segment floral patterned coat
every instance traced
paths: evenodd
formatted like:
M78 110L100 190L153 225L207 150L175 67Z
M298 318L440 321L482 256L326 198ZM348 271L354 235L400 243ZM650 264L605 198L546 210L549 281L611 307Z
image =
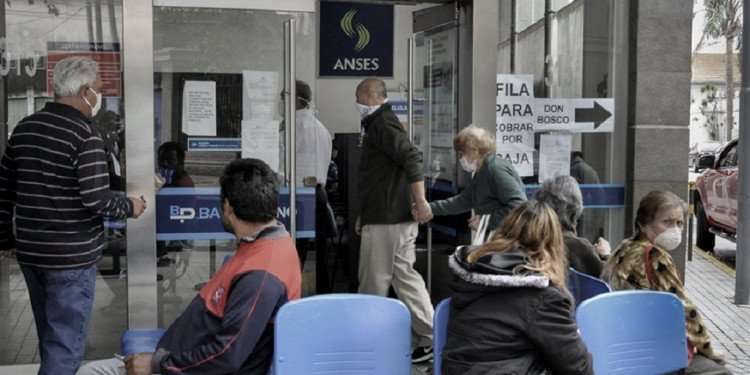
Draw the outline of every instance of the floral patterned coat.
M654 246L647 240L625 239L609 259L602 272L601 279L609 283L613 290L636 289L647 289L674 293L683 301L685 316L687 339L699 353L709 358L713 357L713 350L707 330L703 324L701 316L692 300L686 296L683 285L679 278L673 259L667 252ZM646 269L646 251L649 247L649 261L652 272L652 279L650 284Z

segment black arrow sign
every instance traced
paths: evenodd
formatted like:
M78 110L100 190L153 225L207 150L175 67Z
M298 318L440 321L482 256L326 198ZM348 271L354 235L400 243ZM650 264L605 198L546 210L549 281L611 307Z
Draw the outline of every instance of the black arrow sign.
M575 122L579 123L582 122L594 122L594 129L597 129L601 123L605 122L612 114L604 108L595 101L594 102L594 108L575 108Z

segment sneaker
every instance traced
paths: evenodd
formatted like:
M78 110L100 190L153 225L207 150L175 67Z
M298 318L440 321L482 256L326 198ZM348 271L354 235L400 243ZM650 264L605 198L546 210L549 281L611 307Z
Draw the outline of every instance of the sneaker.
M433 346L428 346L426 347L419 347L415 348L412 352L412 363L419 363L427 361L433 358Z

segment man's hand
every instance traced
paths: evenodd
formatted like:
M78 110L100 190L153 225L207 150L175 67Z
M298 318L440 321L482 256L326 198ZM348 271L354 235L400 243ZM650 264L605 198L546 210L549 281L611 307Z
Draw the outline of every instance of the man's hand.
M140 198L130 197L126 197L132 202L133 206L133 214L132 218L138 218L144 211L146 207L146 201Z
M357 235L361 235L361 223L359 215L356 219L355 224L355 232Z
M16 250L14 249L11 249L7 250L0 250L0 256L10 258L15 258L16 256Z
M414 203L412 207L412 214L414 218L419 224L423 224L427 222L433 218L433 214L428 202L426 200L422 200Z
M471 230L476 231L477 231L481 218L481 216L479 215L475 215L468 219L468 225Z
M152 375L151 365L151 361L153 357L153 353L138 353L132 355L126 356L123 360L126 366L126 371L127 375Z

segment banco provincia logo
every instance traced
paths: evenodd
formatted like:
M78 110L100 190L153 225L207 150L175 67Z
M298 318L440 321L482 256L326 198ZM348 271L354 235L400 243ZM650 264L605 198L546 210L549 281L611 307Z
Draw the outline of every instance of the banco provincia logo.
M370 42L370 32L365 26L358 22L355 26L352 25L353 19L358 10L354 9L350 9L341 19L340 24L342 31L351 39L357 37L357 42L354 48L354 51L359 52L363 50Z

